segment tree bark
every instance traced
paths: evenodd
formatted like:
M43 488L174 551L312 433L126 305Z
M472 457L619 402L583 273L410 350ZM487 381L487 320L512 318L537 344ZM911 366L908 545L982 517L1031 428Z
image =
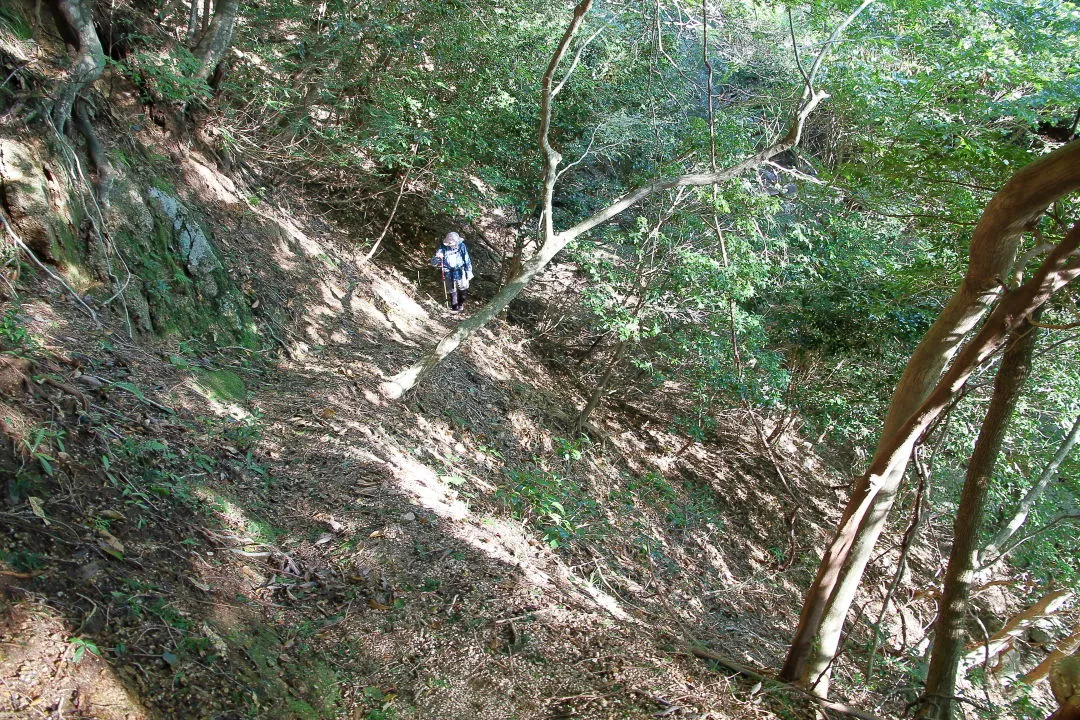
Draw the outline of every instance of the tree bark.
M1012 646L1013 641L1039 620L1051 616L1060 610L1074 595L1073 591L1065 589L1051 590L1025 610L1011 617L1000 630L993 634L988 640L981 642L974 642L968 645L961 660L961 666L965 672L969 669L994 658Z
M866 566L889 513L918 435L908 431L926 409L935 387L950 396L949 383L939 377L965 337L999 295L1002 283L1009 277L1021 234L1052 202L1080 188L1080 142L1073 142L1023 168L989 202L972 238L968 271L960 287L914 352L893 395L870 470L859 479L805 599L798 626L780 676L787 681L800 682L822 696L827 695L830 666L835 655L845 619ZM1045 302L1034 297L1052 289L1037 289L1034 278L1024 286L1027 300L1019 300L1020 291L1004 296L998 309L1004 313L1028 312ZM1053 274L1052 286L1059 287L1072 278L1048 260L1037 274L1045 281ZM1065 240L1050 257L1063 263L1073 251L1067 247L1077 232L1075 228ZM959 365L959 358L945 378L966 378L972 368ZM995 332L1010 328L1023 317L998 317ZM1003 337L980 340L998 348ZM982 346L968 345L974 355L981 355ZM982 338L992 329L988 323L977 337Z
M100 205L104 208L110 207L110 191L115 178L114 170L92 124L86 101L80 98L74 106L73 113L75 125L85 140L87 155L96 175L94 186L95 195Z
M1044 469L1038 480L1028 491L1019 503L1011 518L1001 526L985 547L979 552L978 565L1000 558L1005 545L1015 534L1026 520L1032 508L1050 483L1056 476L1058 469L1080 437L1080 417L1079 415L1052 459Z
M615 369L630 348L630 339L619 342L602 376L598 381L586 404L578 416L576 423L576 435L581 435L592 413L598 406L607 388Z
M970 592L976 566L978 533L983 520L988 489L1015 407L1029 376L1038 332L1025 318L1018 328L1004 354L995 378L993 392L967 470L966 477L954 523L953 542L934 628L934 640L922 703L918 716L935 720L951 720L957 675L964 644L964 623L970 604Z
M200 67L193 76L197 79L206 80L224 57L231 44L233 37L240 4L239 0L222 0L218 3L213 19L202 35L192 52L200 62Z
M1053 666L1059 661L1080 649L1080 624L1076 624L1071 635L1057 642L1055 649L1040 663L1034 668L1019 679L1024 684L1033 685L1048 676Z
M524 263L520 272L479 312L446 336L432 349L426 352L411 366L380 385L380 391L387 399L397 399L413 387L421 378L508 305L541 270L572 240L606 222L658 192L681 187L703 187L725 182L798 145L807 118L829 94L812 89L812 79L827 51L836 44L839 34L874 0L866 0L836 28L816 60L799 106L793 116L783 137L769 146L736 164L718 172L692 173L660 179L629 192L605 208L565 230L557 233L554 228L552 203L561 155L550 143L549 133L555 96L566 80L553 88L554 75L593 0L583 0L575 7L573 19L551 59L542 81L539 138L545 164L542 196L543 218L542 227L543 241L537 254Z
M1055 699L1059 704L1059 708L1048 720L1080 720L1080 653L1075 653L1056 662L1050 672L1050 684Z
M190 0L185 43L189 48L194 46L199 26L199 0Z
M64 23L78 44L76 50L78 54L68 71L65 81L61 84L52 113L52 119L57 131L62 134L71 115L76 98L84 87L98 79L103 71L105 63L104 51L94 27L92 11L85 0L58 0L56 4L58 24Z

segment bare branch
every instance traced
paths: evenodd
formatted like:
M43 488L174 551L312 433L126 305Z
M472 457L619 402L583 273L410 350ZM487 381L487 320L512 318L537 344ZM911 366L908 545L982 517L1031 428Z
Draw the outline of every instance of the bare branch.
M583 162L590 153L594 144L596 135L599 129L597 126L593 131L588 144L586 148L578 159L567 165L561 170L557 172L555 177L556 181L566 172L572 168Z
M542 199L542 241L538 251L484 308L463 322L412 365L380 385L380 392L389 399L397 399L416 385L421 378L506 307L543 268L573 239L607 221L653 194L672 188L705 186L725 182L798 144L807 118L829 94L814 90L808 85L783 137L731 167L709 173L691 173L660 179L631 191L594 215L561 232L555 232L552 210L554 191L562 155L551 145L550 136L554 100L553 77L592 4L592 0L582 0L575 7L572 20L551 58L542 80L538 137L544 160ZM866 0L834 31L815 62L815 69L819 67L829 47L835 43L840 34L872 0Z
M811 87L811 80L803 69L799 54L794 28L791 8L789 6L787 13L789 24L789 28L795 62L800 74L803 79L805 87Z
M598 29L580 45L575 54L575 56L563 78L552 91L552 97L557 96L571 76L578 64L584 51L592 41L602 33L611 24L605 24Z
M771 161L766 161L764 164L769 166L779 171L790 174L800 179L819 185L827 185L828 183L808 174L804 173L793 168L790 168L783 166Z
M551 145L549 135L552 113L552 104L555 94L552 89L554 73L566 53L572 39L582 24L585 15L591 6L593 0L582 0L575 8L573 18L550 61L542 79L540 111L539 141L544 157L544 189L542 205L545 211L544 224L544 234L545 242L554 236L553 218L550 209L554 191L557 167L562 157Z
M812 98L814 94L813 83L827 54L834 44L838 44L841 36L848 26L868 7L872 4L875 0L865 0L838 25L828 39L815 59L811 67L804 91L804 98Z

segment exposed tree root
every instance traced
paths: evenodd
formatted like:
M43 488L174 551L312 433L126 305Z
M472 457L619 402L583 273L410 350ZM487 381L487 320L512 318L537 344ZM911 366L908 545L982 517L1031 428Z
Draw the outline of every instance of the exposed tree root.
M52 271L42 262L16 233L2 212L0 214L0 221L7 231L8 235L18 248L26 254L31 260L36 265L51 278L62 285L88 314L96 325L100 327L101 323L96 314L86 303L80 295L64 280Z
M88 104L85 99L79 98L75 103L73 116L76 127L85 140L87 153L96 176L94 187L95 195L100 206L106 209L109 205L109 193L114 180L114 171L103 148L89 116Z
M781 681L766 675L736 661L697 644L690 644L687 649L694 657L715 662L747 678L763 685L768 684L779 690L792 691L812 700L822 709L863 720L882 720L878 716L843 703L825 700L817 697L799 686Z
M59 132L63 132L70 117L78 95L84 87L99 78L104 68L105 62L104 52L93 23L92 11L84 0L58 0L56 4L57 14L57 23L63 35L75 44L78 54L69 71L67 81L60 86L52 113L53 122Z

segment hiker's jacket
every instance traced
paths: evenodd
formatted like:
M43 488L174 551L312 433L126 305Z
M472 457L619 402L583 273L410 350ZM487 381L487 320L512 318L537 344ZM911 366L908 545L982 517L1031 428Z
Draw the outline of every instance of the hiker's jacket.
M432 265L444 268L446 280L469 282L473 277L473 270L470 256L464 242L459 242L453 246L441 244L431 261Z

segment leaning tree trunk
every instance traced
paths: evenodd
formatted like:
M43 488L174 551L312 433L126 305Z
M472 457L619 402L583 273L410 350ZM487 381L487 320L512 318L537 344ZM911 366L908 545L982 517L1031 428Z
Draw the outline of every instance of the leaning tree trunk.
M411 366L379 385L380 392L389 399L397 399L414 387L421 378L508 305L547 264L571 241L608 221L656 193L680 187L704 187L729 181L799 144L806 119L829 94L813 89L812 81L827 51L836 45L840 33L874 0L865 0L834 31L813 65L803 96L784 136L769 146L736 164L716 172L687 174L660 179L630 192L607 207L564 231L556 232L553 223L553 195L562 156L550 143L549 133L555 97L569 77L569 72L556 87L554 80L555 73L593 0L583 0L575 7L573 19L551 59L542 81L539 138L544 160L544 175L542 197L543 219L543 241L538 252L524 264L520 273L506 284L489 304L450 333Z
M893 395L870 470L858 480L834 536L822 559L815 579L807 593L796 632L779 677L799 683L821 696L827 695L831 664L837 651L844 621L875 545L883 529L918 436L906 432L932 394L943 369L956 352L963 338L972 330L994 300L999 297L1002 279L1009 277L1022 233L1052 202L1080 188L1080 142L1073 142L1034 162L1018 172L988 204L972 237L968 272L959 289L914 352ZM1004 305L1015 306L1016 292Z
M1047 677L1052 669L1059 661L1080 649L1080 623L1078 623L1070 635L1058 641L1054 650L1041 662L1034 668L1020 678L1020 682L1031 686Z
M191 48L195 43L199 28L199 0L190 0L190 4L188 14L186 36L186 45Z
M1059 704L1059 708L1047 720L1080 720L1080 651L1060 660L1053 667L1050 674L1051 687L1055 699Z
M1038 480L1029 490L1018 504L1011 518L999 528L993 537L980 552L978 561L980 565L999 558L1005 545L1015 534L1026 520L1030 512L1049 484L1056 477L1058 469L1080 437L1080 417L1079 415L1052 459L1044 469Z
M1013 412L1031 371L1031 364L1038 333L1036 329L1025 319L1018 328L1005 352L995 378L992 396L970 459L954 525L953 542L934 628L934 640L923 700L918 716L935 720L951 720L957 675L964 644L964 623L970 604L970 594L978 552L978 533L983 520L988 489Z
M58 132L63 133L77 97L83 88L99 78L104 68L105 62L104 52L94 26L92 12L86 0L58 0L56 7L58 24L65 23L78 44L76 48L77 55L59 89L52 113L52 120Z
M593 411L597 408L607 389L615 370L630 348L630 340L626 339L619 342L604 372L577 418L575 426L578 437L583 433Z
M202 35L198 43L192 52L201 64L194 75L196 79L206 80L222 60L231 44L239 10L239 0L220 0L216 8L213 19Z
M426 352L411 366L379 385L380 392L389 399L398 399L474 333L498 315L525 287L573 238L555 233L551 211L558 164L563 157L550 145L548 134L552 116L552 104L561 85L554 86L554 75L591 6L592 0L581 0L574 10L573 18L551 59L542 79L539 139L544 158L543 200L543 242L538 252L522 265L520 273L510 279L489 303L447 335L432 349Z

